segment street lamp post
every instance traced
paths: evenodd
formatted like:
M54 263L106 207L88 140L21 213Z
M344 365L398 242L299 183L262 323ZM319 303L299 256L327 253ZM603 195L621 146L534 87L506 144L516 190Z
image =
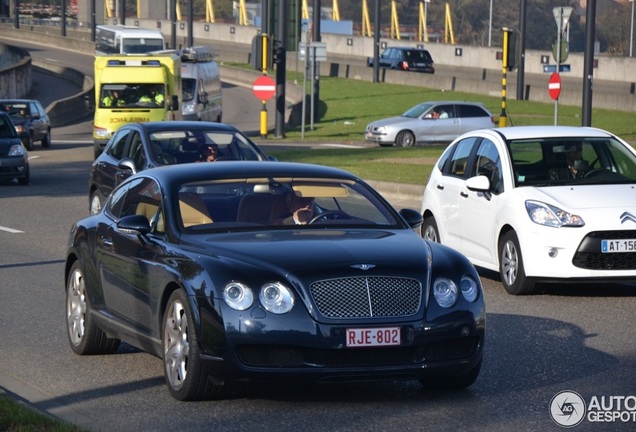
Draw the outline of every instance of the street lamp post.
M634 21L634 0L630 0L631 4L631 15L630 36L630 42L629 53L629 57L632 57L633 49L633 41Z
M488 42L488 47L491 47L492 35L492 22L493 4L493 0L490 0L489 17L489 23Z

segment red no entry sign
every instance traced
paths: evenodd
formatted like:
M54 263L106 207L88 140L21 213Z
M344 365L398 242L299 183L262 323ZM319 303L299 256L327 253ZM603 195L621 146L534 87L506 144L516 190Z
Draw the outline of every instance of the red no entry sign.
M550 76L549 80L548 89L550 97L554 100L556 100L559 98L561 89L561 82L560 75L556 72L555 72Z
M275 81L271 78L267 76L263 75L257 78L254 82L252 87L254 95L261 100L267 100L273 97L276 92L276 88Z

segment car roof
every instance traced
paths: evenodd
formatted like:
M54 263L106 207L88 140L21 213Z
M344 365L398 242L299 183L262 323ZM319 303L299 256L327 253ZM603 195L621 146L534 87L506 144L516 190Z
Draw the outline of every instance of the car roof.
M413 47L403 46L387 46L386 49L390 48L408 50L427 51L426 49L422 48Z
M490 131L498 133L506 140L512 140L530 138L568 137L611 137L615 136L604 130L596 128L581 126L516 126L512 127L506 127L490 129Z
M483 103L481 102L468 101L448 100L442 100L436 101L438 100L434 101L424 101L419 104L416 105L419 105L425 103L433 105L457 104L466 105L474 105L482 107L484 107Z
M219 179L230 178L262 177L264 178L277 177L295 178L302 177L325 178L335 178L356 181L358 177L346 171L331 167L320 165L291 162L255 161L233 161L229 162L216 162L168 165L142 171L133 177L142 176L153 177L162 184L169 183L183 183Z
M32 99L0 99L0 103L24 103L35 102L38 100Z
M240 130L230 125L223 123L196 121L156 121L152 122L135 123L131 124L146 130L146 131L151 132L160 130L164 131L188 129L193 130L212 130L217 131L236 132Z

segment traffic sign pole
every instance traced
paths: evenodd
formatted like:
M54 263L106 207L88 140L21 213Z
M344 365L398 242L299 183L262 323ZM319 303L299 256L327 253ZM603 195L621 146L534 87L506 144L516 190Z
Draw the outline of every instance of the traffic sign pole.
M558 31L557 44L557 57L556 59L557 77L560 66L561 60L561 47L562 29L563 17L562 19L563 12L563 8L559 8L558 14L559 18L557 21ZM558 123L558 94L555 99L554 108L554 125L556 126ZM552 82L552 79L549 81Z
M260 130L261 138L266 139L268 131L267 122L267 114L266 101L274 96L276 92L276 84L274 80L266 75L262 75L255 79L252 87L254 95L262 101L262 107L260 115Z
M560 95L561 89L561 80L560 76L556 71L550 76L549 81L548 90L550 97L554 100L558 99Z
M269 58L270 54L269 47L269 38L267 34L264 34L262 41L262 77L266 77L267 71L267 66L269 63ZM260 114L260 135L262 139L267 139L268 131L267 122L268 124L268 116L266 104L266 100L262 98L262 106ZM256 85L257 79L254 84L254 88ZM257 92L254 90L255 96Z
M556 55L556 72L551 77L549 83L549 92L551 97L555 100L554 113L554 125L558 125L558 98L560 94L561 84L560 76L558 74L560 70L561 59L562 37L564 27L566 27L573 9L572 7L555 7L553 10L553 14L557 25L558 31Z
M267 139L268 131L267 123L268 121L268 115L266 106L266 102L264 99L262 102L262 108L260 112L260 135L262 139Z
M554 124L557 125L558 111L558 99L560 95L561 89L561 80L560 76L558 72L554 72L550 77L548 87L548 92L551 98L555 100Z

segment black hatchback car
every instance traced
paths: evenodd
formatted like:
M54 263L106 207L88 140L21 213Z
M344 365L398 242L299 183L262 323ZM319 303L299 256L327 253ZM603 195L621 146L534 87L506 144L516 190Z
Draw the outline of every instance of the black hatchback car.
M380 67L385 68L408 71L428 73L434 74L434 62L429 52L424 49L405 47L386 47L379 57L378 63ZM372 67L375 64L373 58L368 58L368 66Z
M11 119L6 113L0 111L0 179L16 179L20 185L27 185L29 182L29 168L27 151L22 144Z
M275 160L266 155L260 148L241 132L232 126L221 123L193 121L160 121L128 124L122 127L111 137L104 150L92 164L89 180L89 208L91 215L99 212L106 198L116 186L133 174L149 168L185 163L233 160L258 161Z
M49 148L51 141L51 126L49 118L40 102L36 100L26 99L6 99L0 101L0 109L11 117L17 132L24 146L28 150L32 150L34 142L39 141L43 148Z

